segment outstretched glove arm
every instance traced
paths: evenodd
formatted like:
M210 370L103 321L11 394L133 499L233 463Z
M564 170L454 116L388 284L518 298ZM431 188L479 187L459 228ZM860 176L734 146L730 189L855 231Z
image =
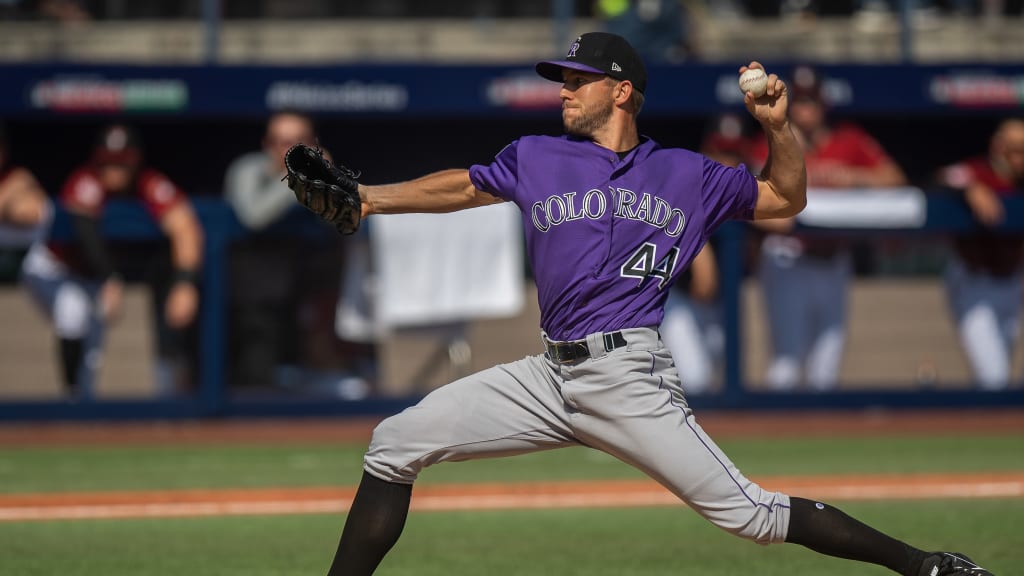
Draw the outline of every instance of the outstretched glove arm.
M450 169L436 172L408 181L384 185L362 186L363 198L366 205L363 215L376 214L429 213L447 213L502 202L500 198L476 189L470 179L468 169Z
M293 146L285 154L286 179L298 202L325 221L334 225L339 233L348 235L358 230L362 215L362 204L360 200L358 180L359 173L342 166L333 164L323 156L323 152L318 148L313 148L300 143Z

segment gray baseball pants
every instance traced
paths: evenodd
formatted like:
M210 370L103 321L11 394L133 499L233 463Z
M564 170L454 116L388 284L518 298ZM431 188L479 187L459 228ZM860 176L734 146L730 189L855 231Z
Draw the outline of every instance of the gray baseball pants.
M572 364L557 364L542 354L490 368L437 389L416 405L381 422L375 430L363 465L368 473L386 481L411 484L425 467L441 462L500 457L578 445L599 449L645 472L714 524L731 533L764 544L785 542L789 521L789 496L778 492L769 492L747 479L703 431L688 406L670 353L663 345L656 329L638 328L621 331L628 345L607 353L602 332L586 337L591 358Z

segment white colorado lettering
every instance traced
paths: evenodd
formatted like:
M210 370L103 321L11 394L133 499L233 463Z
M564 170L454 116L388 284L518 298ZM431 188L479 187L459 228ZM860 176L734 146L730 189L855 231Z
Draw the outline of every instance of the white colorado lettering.
M654 207L650 214L650 216L647 220L648 223L658 228L664 228L668 221L672 208L666 201L658 197L654 197Z
M541 202L537 202L532 205L531 210L532 220L535 227L541 232L545 232L550 228L551 224L547 219L547 215ZM540 220L543 215L544 221Z
M565 221L566 217L566 206L561 197L557 196L550 196L545 203L545 209L549 222L553 225L558 225ZM553 208L557 205L558 213L556 218Z
M581 196L575 191L549 197L531 204L531 217L534 227L541 232L548 232L553 226L584 219L599 220L605 216L609 205L608 197L599 189L591 189ZM676 237L682 234L686 224L686 217L681 209L672 207L666 200L646 192L638 194L630 190L622 188L610 188L612 202L616 207L612 217L643 222L662 231L670 237Z
M672 210L664 228L666 234L671 237L676 237L680 235L685 227L686 219L685 215L680 209L674 208ZM676 225L672 228L667 227L671 222L675 219Z
M619 188L615 190L618 194L618 205L615 213L615 217L622 218L634 218L634 216L630 210L631 206L635 203L637 198L635 193L626 189Z
M605 196L600 190L592 189L586 193L584 198L583 207L587 218L594 220L600 219L605 213L607 205ZM596 208L592 207L596 199Z
M583 206L576 206L575 200L576 192L569 192L564 195L566 204L568 208L568 215L565 219L566 222L579 220L585 217Z
M651 197L649 193L643 193L641 196L641 200L637 206L636 211L633 215L633 219L647 221L650 212L651 204Z

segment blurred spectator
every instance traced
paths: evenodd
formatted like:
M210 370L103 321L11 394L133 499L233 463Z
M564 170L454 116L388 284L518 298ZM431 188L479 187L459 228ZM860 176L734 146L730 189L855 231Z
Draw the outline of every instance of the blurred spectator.
M290 147L298 143L314 145L316 139L312 120L306 115L295 112L280 112L272 115L267 122L261 150L245 154L234 160L227 170L225 181L225 198L232 207L241 222L250 230L263 230L284 216L288 211L297 206L293 193L282 180L285 174L284 155Z
M722 357L724 342L718 299L719 275L712 239L698 254L690 266L673 287L665 306L665 315L660 330L665 344L671 351L686 392L690 394L706 393L713 384L716 369ZM700 147L700 152L715 161L734 167L746 163L750 142L745 134L742 117L734 114L724 114L711 122Z
M715 253L709 242L696 256L685 273L673 287L666 302L664 316L660 329L663 341L671 352L686 393L691 394L703 394L710 390L714 380L716 360L720 353L723 336L717 310L719 278Z
M0 0L0 18L9 19L43 19L66 23L76 23L90 21L92 17L83 0Z
M170 240L171 264L167 278L159 278L153 285L157 333L158 355L155 377L158 393L168 395L181 391L188 385L190 374L184 343L184 330L194 321L199 303L198 286L202 253L203 233L187 198L166 176L144 164L141 144L135 132L127 126L113 125L103 129L88 161L67 178L57 204L69 214L74 234L70 241L53 236L33 246L23 264L23 278L35 300L52 322L58 339L63 381L71 396L83 400L92 398L96 371L99 367L104 326L116 320L120 311L124 286L112 253L103 235L102 213L108 199L138 199Z
M0 244L10 244L3 239L8 238L15 242L15 237L24 238L27 231L35 229L43 222L48 212L46 195L33 174L23 167L12 165L8 157L9 145L4 127L0 123Z
M230 302L232 383L240 386L267 387L277 383L278 368L284 358L295 355L295 350L286 350L288 344L297 340L294 318L296 285L300 260L297 247L290 236L259 234L299 206L292 192L281 178L285 175L284 154L293 145L301 142L312 146L316 141L313 122L308 116L293 112L280 112L272 115L267 122L261 150L245 154L231 162L225 177L225 198L241 223L253 234L232 246L230 270L231 295Z
M647 63L673 63L683 61L690 55L692 48L689 35L689 15L681 0L597 0L595 4L596 15L605 22L606 31L626 37Z
M947 294L959 335L975 377L982 388L992 390L1005 388L1010 380L1013 351L1018 338L1024 270L1022 251L1024 240L1019 236L1002 235L991 229L1005 222L1005 213L1001 198L1024 195L1024 119L1009 119L1002 122L991 137L988 154L959 162L942 170L941 179L944 184L964 190L964 198L982 229L976 233L955 238L955 254L946 273Z
M18 271L27 249L45 233L47 222L52 212L49 201L44 191L32 173L25 168L13 164L8 156L9 146L3 124L0 122L0 282L15 281L18 276Z
M927 27L939 24L942 16L959 17L982 16L988 18L1019 14L1023 3L1019 0L831 0L827 2L818 0L746 0L748 11L754 14L777 14L786 17L802 17L812 19L818 16L853 16L855 24L869 29L899 26L904 2L909 10L910 23L916 27ZM724 0L708 0L712 5Z
M749 6L750 2L743 0L704 0L700 3L706 9L709 16L716 19L734 19L748 15L753 15L757 16L762 15L758 12L759 6Z
M761 280L773 351L766 382L773 390L791 390L804 381L813 390L831 390L837 383L846 339L846 294L852 271L852 260L849 244L839 239L793 233L794 219L765 221L757 226L767 233L762 243L760 265ZM904 173L877 141L860 128L849 122L834 125L826 120L826 108L820 74L810 66L796 66L788 83L790 93L789 116L796 135L805 148L809 195L829 189L848 189L901 186L907 184ZM753 157L760 166L767 156L767 144L762 137L755 146Z
M91 16L81 0L40 0L38 3L38 13L46 18L58 21L71 23L76 22L84 22L90 20Z
M854 17L865 19L877 18L893 21L898 19L898 13L903 7L903 2L907 2L913 22L924 25L944 11L953 15L962 16L974 15L980 13L987 17L993 17L1003 13L1005 0L948 0L941 2L934 0L856 0Z

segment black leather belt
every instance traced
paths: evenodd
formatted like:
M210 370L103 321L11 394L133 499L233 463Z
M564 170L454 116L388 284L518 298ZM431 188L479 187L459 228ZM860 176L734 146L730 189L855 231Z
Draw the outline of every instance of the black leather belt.
M548 342L546 350L547 357L553 361L562 364L569 364L590 358L590 351L586 339L566 342ZM627 345L627 342L620 330L603 334L605 352L609 352Z

